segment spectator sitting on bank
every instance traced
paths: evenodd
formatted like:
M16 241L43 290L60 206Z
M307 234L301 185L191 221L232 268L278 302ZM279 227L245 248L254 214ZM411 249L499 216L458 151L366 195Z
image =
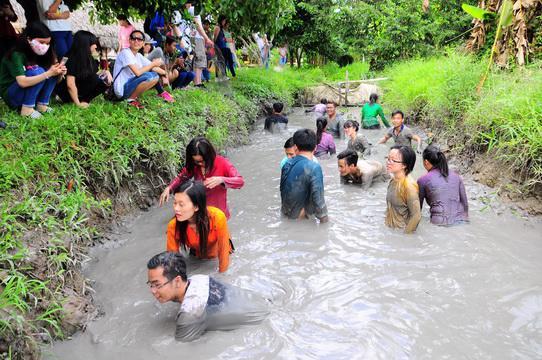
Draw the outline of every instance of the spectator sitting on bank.
M122 50L115 61L114 70L113 83L115 94L120 98L126 99L129 105L140 109L144 106L137 100L140 95L151 88L155 88L159 96L168 102L174 102L173 97L166 91L163 88L159 82L160 75L164 76L167 80L167 72L159 66L163 63L161 59L155 59L151 61L145 58L139 51L144 45L144 33L138 30L134 30L130 36L130 48Z
M347 149L337 155L338 163L338 168L341 178L341 183L346 184L350 184L348 183L359 185L364 189L368 189L372 184L374 182L379 180L384 181L388 179L384 165L375 160L358 160L358 155L355 151Z
M81 30L74 35L72 50L67 54L68 60L66 64L67 70L67 76L58 84L56 92L64 103L73 102L79 107L83 108L87 108L92 100L99 95L104 93L111 84L112 80L111 74L106 70L98 72L98 61L94 58L99 56L98 49L98 40L95 35L87 31Z
M315 105L310 109L305 110L305 113L314 112L316 117L321 117L325 115L326 113L326 106L328 102L327 99L323 98L320 101L320 103Z
M337 113L338 104L333 101L328 101L326 105L326 110L328 126L328 129L333 136L337 138L344 138L344 130L343 126L345 121L342 114Z
M231 330L243 325L253 325L262 322L269 313L267 302L261 297L247 290L223 283L207 275L198 274L187 278L186 264L181 254L174 252L163 252L152 257L147 263L148 273L148 279L147 283L153 296L161 303L176 302L180 304L180 308L176 318L175 339L182 342L188 342L198 339L206 330Z
M39 21L29 24L13 49L8 52L1 62L0 67L0 94L8 106L13 109L20 108L20 115L38 119L42 113L48 113L54 111L48 106L51 94L57 82L57 77L66 73L66 67L58 62L55 54L51 46L51 33L47 27Z
M283 107L283 103L279 102L273 103L273 114L265 119L264 129L271 132L275 132L277 130L284 130L288 123L288 119L282 115Z
M395 145L402 145L412 147L412 140L416 140L418 144L416 152L420 154L422 153L422 139L418 135L414 134L411 129L404 125L404 114L401 110L397 110L392 113L392 121L393 127L389 129L385 135L379 140L378 144L382 144L386 142L391 138L393 138L395 142Z
M332 155L336 153L336 147L334 141L333 136L327 132L327 121L325 117L321 117L316 120L317 132L316 131L317 139L317 144L316 149L314 153L315 157L320 159L324 158L328 159Z

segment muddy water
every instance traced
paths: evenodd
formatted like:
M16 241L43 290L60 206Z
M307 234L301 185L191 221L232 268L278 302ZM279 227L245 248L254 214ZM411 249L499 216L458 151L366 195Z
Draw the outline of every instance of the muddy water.
M282 146L288 134L267 135L256 130L251 144L231 151L227 154L246 179L245 188L228 192L232 213L230 227L237 250L226 274L216 274L216 262L190 263L190 273L211 273L223 280L261 293L272 300L271 315L262 325L225 332L210 332L191 344L176 343L173 338L175 314L178 306L174 304L158 305L146 287L146 260L165 247L165 227L172 214L171 205L144 213L132 220L116 248L96 249L87 273L94 282L96 300L102 307L105 316L89 324L85 332L46 350L48 359L179 359L187 355L192 359L362 359L509 358L530 359L542 357L542 223L538 220L525 220L508 211L501 211L480 185L466 181L470 204L471 225L445 228L429 225L427 209L416 234L409 236L384 227L386 183L378 183L368 191L339 183L335 160L322 161L325 177L325 194L331 222L322 226L307 222L289 222L280 218L279 163L283 155ZM313 126L313 120L298 109L290 117L290 133L300 127ZM380 144L373 157L382 161L389 146ZM365 132L375 144L383 131ZM421 165L417 164L415 176L423 174Z

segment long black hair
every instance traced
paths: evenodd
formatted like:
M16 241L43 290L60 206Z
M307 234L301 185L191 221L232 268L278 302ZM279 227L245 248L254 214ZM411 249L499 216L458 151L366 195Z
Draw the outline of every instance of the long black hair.
M99 49L99 43L97 37L89 31L81 30L74 35L73 44L67 56L71 65L72 75L78 78L85 78L88 76L96 73L98 69L97 64L91 53L90 48L92 45L96 45Z
M227 24L228 21L228 18L224 15L219 15L217 22L217 24L219 27L219 28L223 29L223 27L222 23L225 19Z
M19 38L16 44L6 55L7 59L11 60L13 52L19 52L25 55L26 61L26 65L38 65L42 67L47 71L50 67L52 65L57 62L57 57L53 49L54 47L54 40L48 27L40 22L34 22L29 24L28 24L26 28ZM51 38L48 51L43 55L37 55L32 49L29 43L29 41L36 38Z
M192 157L198 155L202 156L205 163L205 168L207 173L209 173L213 167L216 156L216 152L212 144L204 137L200 136L192 139L186 148L186 166L188 171L192 172L196 166L196 165Z
M427 160L434 168L438 169L443 177L447 178L449 174L449 171L446 157L440 150L437 146L430 145L425 148L423 152L423 160Z
M199 181L189 180L185 182L174 191L174 194L181 193L186 193L193 205L199 209L194 214L196 226L196 230L199 238L199 248L201 257L207 257L207 246L210 229L210 223L206 203L206 197L205 186ZM179 242L179 246L187 244L187 236L188 220L184 221L176 221L176 230L175 239Z
M316 121L317 133L316 131L317 138L317 142L315 143L319 144L321 140L323 132L325 131L328 123L327 124L327 119L324 117L319 117Z

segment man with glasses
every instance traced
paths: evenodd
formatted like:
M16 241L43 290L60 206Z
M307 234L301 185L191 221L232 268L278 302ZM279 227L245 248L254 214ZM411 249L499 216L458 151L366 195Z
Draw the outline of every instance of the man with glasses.
M167 71L159 67L164 63L161 59L155 59L151 61L144 57L139 51L144 45L145 38L143 32L135 29L129 36L130 47L122 50L118 55L114 66L113 79L113 83L115 94L120 98L126 99L129 105L140 109L144 106L137 100L140 95L151 88L155 88L159 96L168 102L174 102L173 98L166 90L165 92L159 81L161 75L164 80L164 84L167 84Z
M197 339L207 330L231 330L245 324L257 324L263 321L268 314L267 303L264 299L249 291L230 285L222 283L207 275L197 275L187 278L185 261L180 253L170 252L162 252L152 257L147 264L148 272L148 284L153 295L161 304L171 301L180 303L180 309L177 315L175 337L177 341L187 342Z

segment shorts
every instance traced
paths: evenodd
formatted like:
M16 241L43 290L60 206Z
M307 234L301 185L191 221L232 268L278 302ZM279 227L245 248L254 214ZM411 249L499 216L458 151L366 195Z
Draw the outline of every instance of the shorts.
M146 72L144 73L138 77L134 77L129 80L124 84L123 91L123 98L127 100L130 96L140 84L147 81L151 81L158 78L158 74L154 72Z
M206 68L207 66L207 59L206 52L205 43L203 38L193 38L194 48L193 69L201 68Z

